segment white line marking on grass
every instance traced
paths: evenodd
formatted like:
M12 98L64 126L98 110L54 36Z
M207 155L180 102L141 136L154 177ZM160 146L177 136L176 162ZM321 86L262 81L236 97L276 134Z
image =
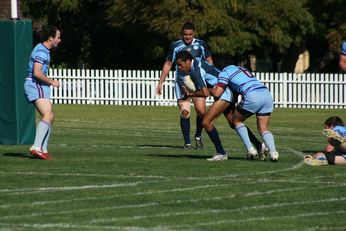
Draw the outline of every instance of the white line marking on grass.
M159 203L154 202L153 203L137 204L133 205L129 205L113 206L109 207L95 208L96 207L85 209L75 210L71 210L52 212L34 213L22 215L14 215L4 216L0 217L0 220L14 219L23 218L27 218L39 216L40 217L44 216L57 215L62 215L78 213L101 211L115 210L122 209L128 209L133 208L137 209L142 207L146 207L153 206L157 205Z
M140 184L147 183L149 182L133 182L131 183L120 183L104 185L93 185L73 186L53 187L30 188L18 189L4 189L0 190L0 193L10 193L10 195L15 195L28 194L39 193L54 192L61 191L82 190L92 189L107 188L128 187L136 186Z
M31 228L32 229L50 229L54 228L61 229L74 229L85 230L89 229L94 230L116 230L137 231L168 231L172 230L172 229L164 227L147 228L138 226L111 226L81 225L77 224L61 223L46 223L42 224L32 223L17 223L13 224L9 223L3 223L0 225L9 227L9 230L15 230Z
M302 213L294 215L281 216L263 217L255 217L243 219L234 219L220 220L213 222L207 222L190 225L182 225L168 226L166 227L173 228L182 228L187 227L185 228L191 227L202 226L206 226L222 224L233 223L242 223L263 221L278 220L295 219L299 218L312 217L332 215L336 214L340 215L346 213L346 211L342 210L338 210L340 211L324 212Z
M345 201L346 197L341 198L332 198L320 200L301 201L278 203L265 204L252 206L246 206L238 208L230 209L207 209L203 211L199 210L200 211L177 212L169 213L161 213L156 215L150 214L152 215L146 215L138 216L140 215L126 217L108 218L110 219L105 218L101 219L94 219L86 223L99 223L117 221L121 221L136 220L152 218L162 218L176 216L198 215L215 214L234 212L242 212L250 210L272 209L273 208L293 206L299 206L308 204L323 203L328 203L332 202ZM161 203L164 204L166 203Z
M269 174L283 172L292 171L298 169L304 165L304 160L301 160L300 162L296 164L291 167L283 169L270 171L257 172L254 174L259 174L257 175L264 174ZM292 152L296 155L300 157L304 157L304 153L298 151L290 148L287 148L288 150Z
M147 175L121 175L103 174L99 174L79 173L55 173L35 172L10 172L0 171L0 174L7 175L35 175L56 176L60 176L67 177L65 176L73 177L71 176L80 177L101 177L120 178L148 178L167 179L172 179L172 177L161 176Z
M344 225L343 227L333 227L327 226L323 227L315 226L316 227L301 228L298 230L303 231L316 231L320 230L323 231L328 230L326 231L337 230L345 230L345 229ZM298 229L291 229L289 230L280 230L283 231L295 231Z
M60 204L74 202L82 201L103 200L108 200L121 197L130 195L134 196L143 195L152 195L158 193L167 193L181 191L189 191L202 188L215 187L231 187L228 183L227 185L201 186L197 186L192 188L170 189L158 191L141 192L137 193L129 194L118 194L113 196L103 197L102 198L98 197L86 197L69 199L49 201L40 201L28 203L14 204L4 204L0 205L0 208L6 208L17 207L30 206L52 204ZM305 185L313 183L314 184L320 185L322 182L300 181L302 182L295 181L264 179L258 179L257 181L253 181L253 179L250 180L253 182L233 183L232 185L256 184L266 182L276 183L274 182L283 183L302 183ZM245 194L242 196L258 196L267 194L271 194L285 192L304 190L308 189L308 187L295 187L293 188L279 189L260 192L257 191ZM345 187L346 183L332 182L323 182L324 185L315 187L321 189L326 188L330 188ZM205 199L201 199L202 201L206 200L210 200L210 197ZM224 198L231 198L229 197L216 197L221 199ZM190 200L186 202L192 202ZM230 196L234 197L235 195Z
M74 210L72 210L55 212L37 213L21 215L6 216L0 217L0 220L11 219L16 219L20 218L41 216L58 215L62 215L80 213L87 212L112 210L123 209L147 207L162 205L173 205L185 203L197 203L201 201L223 200L227 199L231 199L235 197L252 197L260 195L271 194L279 192L280 193L290 191L307 190L304 188L296 187L298 188L283 189L264 191L266 192L249 193L241 195L236 194L223 197L216 197L201 199L180 200L176 200L167 202L156 202L140 204L125 205L97 208ZM175 192L178 190L174 189L173 190L155 191L154 192L127 194L117 195L110 197L106 197L101 199L106 200L127 195L125 196L134 195L145 195L159 193ZM86 198L82 198L81 200L85 200L100 199L99 197L90 197ZM204 188L202 187L195 187L189 188L183 191ZM330 188L330 186L321 186L320 188ZM334 198L323 200L320 201L334 200ZM344 198L338 198L339 201L346 199ZM67 200L63 203L70 202L72 200ZM72 201L78 201L76 199ZM28 204L29 206L32 204Z

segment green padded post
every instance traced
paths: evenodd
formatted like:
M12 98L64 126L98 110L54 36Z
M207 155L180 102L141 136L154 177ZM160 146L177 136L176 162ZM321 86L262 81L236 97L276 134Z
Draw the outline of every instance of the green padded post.
M33 143L35 132L35 109L33 105L28 103L25 97L23 87L27 72L28 63L31 51L33 47L32 41L32 24L31 20L0 20L0 106L0 144L29 144Z

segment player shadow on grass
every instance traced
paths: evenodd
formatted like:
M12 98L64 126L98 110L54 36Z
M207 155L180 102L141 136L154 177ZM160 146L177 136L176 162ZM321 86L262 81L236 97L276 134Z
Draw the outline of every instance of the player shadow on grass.
M147 156L151 156L167 158L181 158L198 159L206 159L212 157L212 155L207 155L199 154L201 155L191 154L147 154ZM230 157L229 155L228 160L246 160L246 158L244 157ZM183 149L182 151L184 151Z
M138 148L155 148L170 149L182 149L182 146L174 145L137 145Z
M307 154L311 154L319 152L321 152L321 150L301 150L302 153Z
M3 156L14 157L21 158L36 159L40 159L36 157L32 155L31 155L28 153L3 153Z

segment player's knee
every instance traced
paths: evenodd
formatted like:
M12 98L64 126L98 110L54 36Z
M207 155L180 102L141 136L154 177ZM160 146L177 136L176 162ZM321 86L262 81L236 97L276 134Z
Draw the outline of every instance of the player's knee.
M51 124L54 122L54 114L55 113L51 112L50 113L43 115L42 119L45 121L46 121Z
M259 135L260 133L262 137L263 136L268 133L270 133L270 132L267 128L263 128L259 127L258 128Z
M210 120L204 118L202 121L202 124L206 131L211 131L213 127L213 125Z
M181 117L185 118L189 118L190 116L190 111L189 111L185 109L183 109L180 114L181 116Z

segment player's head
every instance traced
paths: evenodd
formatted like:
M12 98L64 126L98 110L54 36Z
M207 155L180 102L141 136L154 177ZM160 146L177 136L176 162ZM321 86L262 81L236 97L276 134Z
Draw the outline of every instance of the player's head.
M57 47L61 41L61 35L60 31L57 27L50 25L48 25L43 27L39 33L40 38L40 42L44 42L48 43L50 47L47 48Z
M183 24L182 29L182 37L185 44L191 44L195 35L195 29L194 24L190 22L187 22Z
M341 118L336 116L331 116L333 117L330 117L326 120L324 124L325 126L325 128L330 129L331 129L337 126L344 126L344 124Z
M179 71L188 72L190 71L191 67L191 63L193 58L191 54L187 51L183 50L183 51L178 52L176 58L176 63L178 67Z

